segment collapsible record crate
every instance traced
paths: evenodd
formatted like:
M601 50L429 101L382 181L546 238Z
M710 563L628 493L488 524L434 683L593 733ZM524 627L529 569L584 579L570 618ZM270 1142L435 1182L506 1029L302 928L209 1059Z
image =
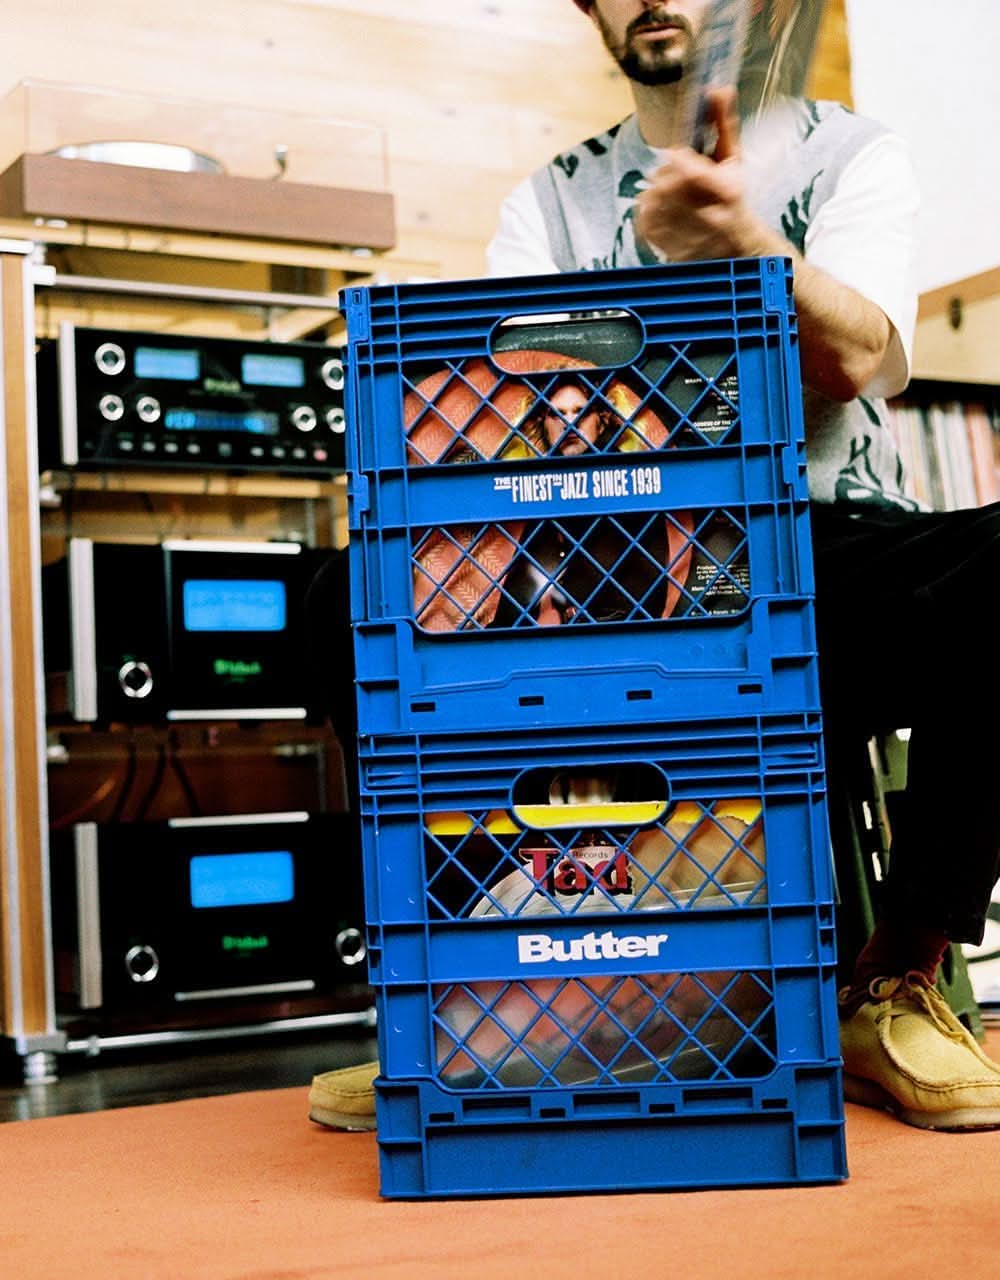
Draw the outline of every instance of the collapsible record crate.
M787 263L760 260L590 275L347 291L352 609L358 672L360 787L370 974L378 998L381 1076L376 1085L382 1194L400 1197L822 1182L846 1177L835 1004L835 945L813 623L802 422Z
M360 723L364 733L450 730L482 722L525 727L590 717L610 723L688 714L709 704L735 712L775 711L817 705L804 443L789 264L765 259L528 279L347 290L343 296L348 323L348 442L352 575Z
M376 1083L383 1195L405 1196L819 1182L846 1176L835 1002L835 943L822 759L817 717L805 715L698 720L598 730L470 733L368 741L360 770L370 973L378 997L381 1079Z

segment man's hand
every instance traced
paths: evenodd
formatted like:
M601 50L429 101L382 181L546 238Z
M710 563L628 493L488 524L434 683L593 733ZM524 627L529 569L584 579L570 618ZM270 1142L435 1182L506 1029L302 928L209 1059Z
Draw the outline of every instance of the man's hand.
M661 250L671 261L682 261L753 256L766 252L767 229L758 222L746 202L739 144L739 125L734 88L709 91L706 103L718 140L712 157L704 156L687 147L673 148L666 163L653 175L650 184L637 201L636 230L643 240Z
M792 259L803 383L833 400L848 401L862 392L881 364L892 334L888 318L873 302L809 263L785 238L758 219L746 200L740 151L735 89L711 90L706 102L719 137L712 157L700 155L689 148L675 148L637 201L636 233L672 261L769 256L787 257Z

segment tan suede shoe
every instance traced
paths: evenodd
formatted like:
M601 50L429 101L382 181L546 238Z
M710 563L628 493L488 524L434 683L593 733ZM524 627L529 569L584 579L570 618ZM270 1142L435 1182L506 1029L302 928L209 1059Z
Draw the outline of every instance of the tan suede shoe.
M371 1131L376 1129L374 1080L380 1071L377 1061L351 1067L334 1070L314 1076L309 1090L309 1118L319 1124L338 1129Z
M840 1038L845 1070L844 1094L848 1101L889 1109L903 1122L926 1129L970 1130L1000 1127L1000 1066L986 1056L937 991L920 974L911 973L902 978L877 979L870 984L869 999L840 1023ZM839 995L842 1008L849 996L846 990Z

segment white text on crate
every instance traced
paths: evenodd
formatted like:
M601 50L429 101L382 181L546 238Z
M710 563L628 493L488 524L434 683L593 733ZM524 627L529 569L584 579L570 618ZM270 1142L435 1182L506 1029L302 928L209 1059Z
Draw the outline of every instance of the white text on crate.
M617 935L609 930L599 934L592 931L579 938L566 940L556 939L546 934L523 934L518 936L518 959L521 964L588 960L652 957L659 955L661 945L667 941L666 933Z
M550 502L554 500L573 501L593 499L655 495L662 492L662 478L659 466L643 466L605 468L591 472L581 471L510 474L494 477L494 491L509 493L514 504Z

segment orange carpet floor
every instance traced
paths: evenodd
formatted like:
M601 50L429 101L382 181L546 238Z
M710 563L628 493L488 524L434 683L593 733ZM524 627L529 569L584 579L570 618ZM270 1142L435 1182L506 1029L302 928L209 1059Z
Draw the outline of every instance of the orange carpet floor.
M317 1280L324 1277L389 1277L398 1280L507 1280L527 1273L532 1280L655 1278L678 1280L821 1280L838 1277L880 1280L993 1280L1000 1275L1000 1132L960 1135L927 1133L904 1126L886 1114L849 1106L846 1120L851 1179L829 1187L469 1201L387 1202L378 1198L375 1136L334 1133L307 1122L305 1089L281 1089L0 1125L0 1275L21 1278L126 1280ZM990 1051L1000 1051L1000 1034L992 1033Z

